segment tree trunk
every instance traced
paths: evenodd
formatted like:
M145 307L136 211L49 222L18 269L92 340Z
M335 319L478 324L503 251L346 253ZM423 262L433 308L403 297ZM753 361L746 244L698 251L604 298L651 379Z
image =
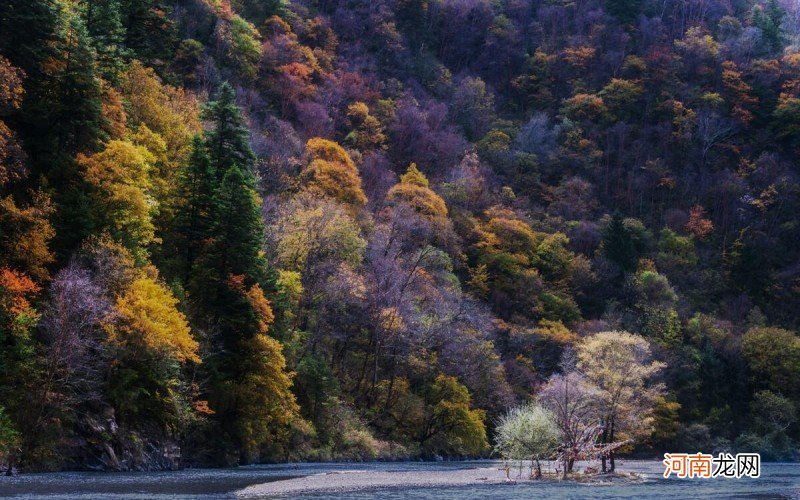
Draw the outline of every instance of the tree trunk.
M606 455L603 453L601 456L602 469L602 473L606 473L607 471L606 459ZM608 430L607 432L607 426L604 426L601 441L602 445L607 443Z
M615 472L615 453L613 450L609 452L610 464L610 471L611 473ZM614 442L614 420L612 416L611 422L610 437L610 442Z

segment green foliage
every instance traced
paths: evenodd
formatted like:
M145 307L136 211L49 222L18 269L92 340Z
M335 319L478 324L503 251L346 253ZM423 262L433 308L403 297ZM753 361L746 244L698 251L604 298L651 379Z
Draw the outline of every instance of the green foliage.
M618 18L622 23L631 23L635 20L638 13L642 6L642 0L611 0L605 3L606 10L612 15Z
M82 0L80 3L84 20L95 51L98 69L103 79L110 82L117 83L124 66L129 55L124 46L126 31L122 21L122 12L120 0Z
M213 124L212 129L207 133L205 138L212 167L214 168L218 179L221 181L231 167L235 165L248 171L256 158L249 145L249 131L244 122L241 112L235 101L235 92L229 83L223 83L219 88L217 94L217 100L209 103L203 110L203 118Z
M216 188L216 176L211 166L210 159L200 136L195 136L192 147L192 153L188 162L180 172L176 189L173 226L170 230L168 242L175 252L176 272L185 286L188 283L194 263L205 244L207 238L211 235L214 212L213 198Z
M284 0L232 0L232 4L237 12L240 12L243 17L252 21L254 24L259 25L272 16L282 16L286 7Z
M800 98L787 97L780 100L778 106L776 107L773 115L774 119L774 127L779 138L785 140L796 140L800 135Z
M554 450L560 441L561 435L552 412L538 405L531 405L527 406L514 408L502 417L496 429L495 449L504 459L519 460L538 460L547 458Z
M419 439L423 449L430 453L440 453L460 455L476 455L482 453L488 446L485 424L485 411L471 408L471 399L468 389L458 382L456 378L444 375L438 375L434 382L425 390L425 415Z
M126 31L125 46L133 50L137 58L156 66L165 61L170 59L175 49L176 37L176 24L172 17L173 4L159 0L120 0L123 22Z
M661 236L658 242L658 246L657 263L668 268L692 269L698 262L698 258L695 249L694 239L690 236L681 236L674 232L668 228L664 228L661 232Z
M778 328L754 327L746 332L742 339L742 354L747 362L751 375L751 383L758 388L771 388L777 391L796 396L798 392L798 386L794 382L800 374L800 338L794 332Z
M636 268L639 257L646 247L647 237L646 232L638 221L624 219L621 213L615 212L603 231L603 240L602 247L604 255L611 261L618 265L623 272L633 272Z
M9 417L6 413L4 408L0 405L0 464L7 464L11 455L17 448L19 440L19 434L15 429Z
M599 94L605 104L611 113L621 120L628 120L638 115L639 107L639 103L644 94L644 90L642 86L629 80L619 79L614 78L608 85L607 84Z
M207 390L210 409L213 413L205 452L211 454L210 460L219 464L247 463L282 452L281 446L289 439L289 427L298 412L280 343L269 336L270 327L275 321L275 313L264 292L274 293L277 279L268 267L263 251L264 227L260 212L261 199L256 192L254 175L248 165L254 157L248 143L249 131L244 125L230 85L222 84L218 100L206 108L205 117L213 122L205 141L205 152L199 140L195 140L191 164L181 176L180 190L187 196L177 211L180 223L175 240L187 254L184 269L188 269L188 289L196 323L208 326L212 330L205 347L215 353L204 364L209 381ZM238 161L247 162L240 168Z
M228 47L225 56L224 62L233 69L242 80L249 82L253 82L257 76L259 62L261 54L260 36L253 25L238 15L234 15L228 23L224 23L221 27L220 37Z

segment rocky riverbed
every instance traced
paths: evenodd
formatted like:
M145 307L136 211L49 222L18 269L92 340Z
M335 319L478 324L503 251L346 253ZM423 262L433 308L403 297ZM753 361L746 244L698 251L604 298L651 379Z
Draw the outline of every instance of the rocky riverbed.
M341 494L349 492L398 488L444 488L462 486L491 485L515 485L519 483L548 483L560 481L555 474L538 480L527 479L527 466L518 478L516 469L512 469L509 480L502 468L493 467L456 470L380 471L355 469L331 472L249 486L235 493L238 498L258 498L288 495L323 494ZM612 475L583 475L577 474L565 480L579 483L616 484L641 481L641 477L635 474L623 474Z

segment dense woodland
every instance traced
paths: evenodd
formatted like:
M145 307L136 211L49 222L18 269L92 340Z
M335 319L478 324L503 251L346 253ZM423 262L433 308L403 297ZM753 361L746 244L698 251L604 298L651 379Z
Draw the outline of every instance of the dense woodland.
M664 451L758 451L767 459L797 459L800 429L800 3L789 0L0 0L0 463L24 470L166 468L289 460L429 458L490 455L498 421L510 408L537 400L555 409L567 385L596 402L585 418L604 422L603 441L631 440L623 452L653 456Z

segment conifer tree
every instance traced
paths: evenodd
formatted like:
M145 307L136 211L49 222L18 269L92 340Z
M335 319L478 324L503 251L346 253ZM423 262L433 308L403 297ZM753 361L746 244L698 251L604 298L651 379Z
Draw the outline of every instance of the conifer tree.
M83 0L82 5L83 17L94 48L96 52L98 69L103 79L116 84L128 54L124 46L126 31L122 23L121 9L119 0Z
M206 246L193 271L190 291L199 312L207 316L207 322L214 329L208 347L209 399L216 425L211 444L220 462L227 464L246 462L256 459L258 449L285 424L285 420L273 420L275 415L249 411L253 396L268 400L268 408L287 408L289 420L294 410L294 401L289 390L290 380L283 370L285 362L279 349L268 349L268 356L277 360L279 370L254 361L264 358L266 345L280 346L268 336L266 324L275 321L269 301L263 296L262 285L269 291L275 291L275 276L268 272L262 249L263 229L253 175L234 164L227 171L214 196L210 243ZM283 387L280 391L264 393L267 387ZM260 311L270 309L268 322ZM254 429L263 429L255 435L251 434ZM253 301L254 290L259 300Z
M58 73L53 80L56 100L54 102L46 100L41 103L49 120L41 125L55 130L55 151L70 153L92 149L97 143L100 133L100 126L102 118L101 90L100 81L96 73L95 53L85 24L74 8L68 8L64 15L63 25L59 34L60 41L59 48Z
M16 66L25 71L27 96L23 103L20 120L32 158L39 166L52 167L58 160L93 147L100 133L101 113L101 87L95 69L95 56L85 24L73 5L44 0L24 1L14 0L0 8L0 51Z
M171 59L174 53L177 41L175 22L169 17L173 9L165 2L157 0L121 0L121 12L124 26L126 30L125 45L133 51L138 59L154 65L160 64Z
M43 64L53 54L53 47L51 43L54 39L59 19L59 10L52 0L5 0L0 11L0 51L16 66L24 70L27 76L32 80L38 81L46 71Z
M203 118L214 123L212 130L207 133L206 140L209 155L218 180L222 180L228 169L235 164L244 169L249 169L256 158L249 145L249 130L245 124L240 110L236 104L235 90L226 82L221 85L218 91L217 100L209 103L203 112Z
M205 239L210 236L213 205L213 198L216 187L215 177L202 138L198 135L193 140L191 157L179 175L176 195L177 205L175 211L174 227L172 231L174 248L177 256L178 266L177 270L185 286L188 282L192 268Z
M625 225L623 217L619 211L614 213L610 222L604 231L603 236L603 247L604 253L608 259L615 263L625 272L631 272L635 270L638 257L638 254L635 243L628 229Z
M204 153L199 141L195 140L192 160L181 178L185 207L179 212L181 236L191 268L188 288L197 320L207 325L209 330L204 367L208 376L208 401L214 413L210 445L217 462L228 464L253 461L267 441L274 441L296 412L296 404L290 391L291 379L284 369L285 363L279 344L267 335L280 311L276 310L264 294L276 295L276 274L269 269L263 252L264 230L255 178L250 168L255 156L249 146L249 132L235 103L235 95L230 85L222 84L217 100L207 107L205 117L212 122L211 130L206 136ZM253 411L253 398L259 398L259 411ZM195 247L198 253L196 257L190 253Z

